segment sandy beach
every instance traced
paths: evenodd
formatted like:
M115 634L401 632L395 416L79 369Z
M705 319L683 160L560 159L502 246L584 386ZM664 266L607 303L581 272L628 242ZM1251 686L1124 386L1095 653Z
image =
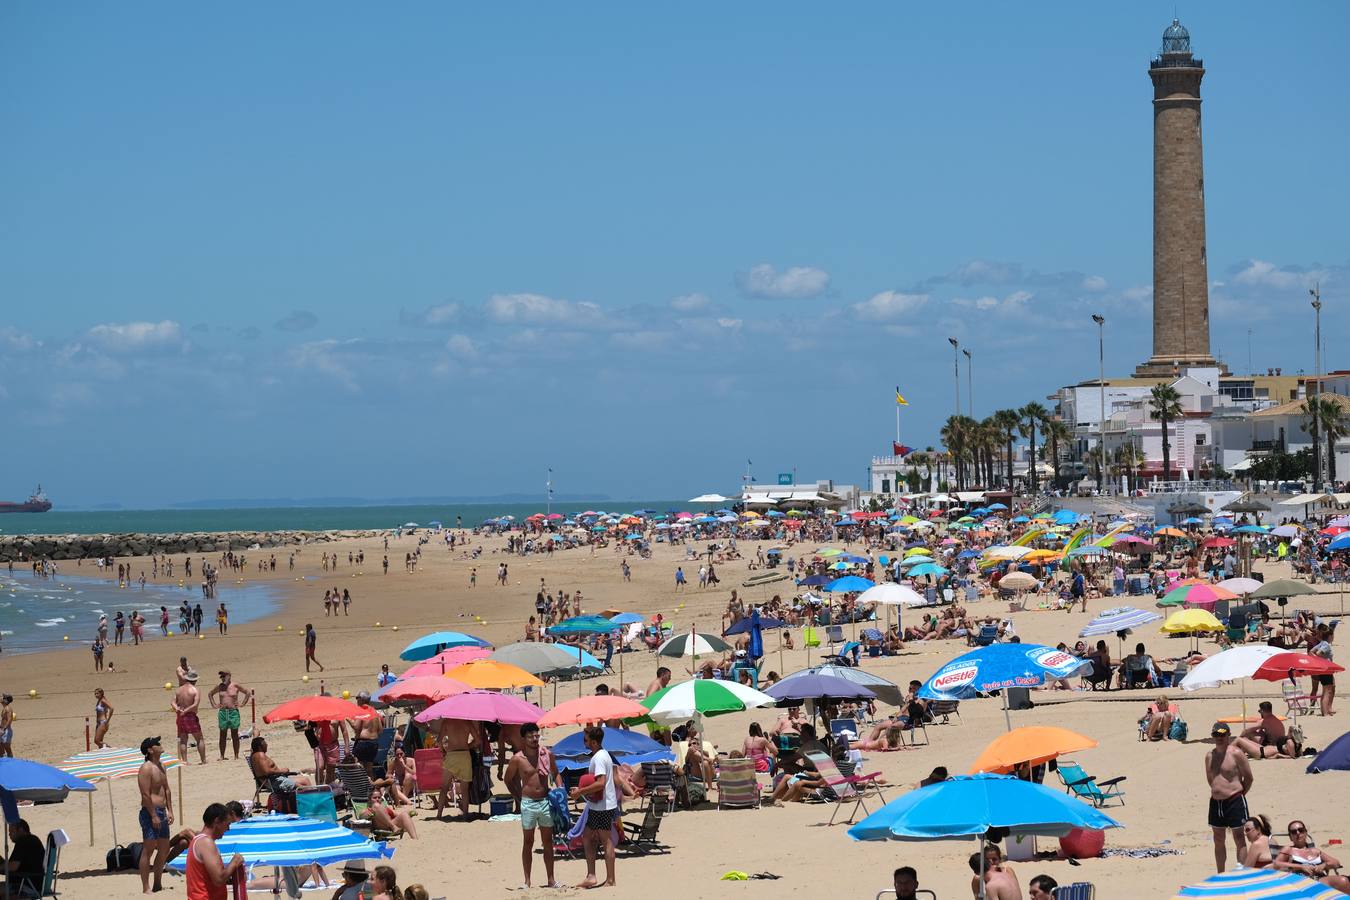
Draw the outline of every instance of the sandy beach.
M85 717L93 714L92 688L102 687L116 710L108 741L114 746L136 746L147 735L163 735L168 750L175 727L165 686L182 654L209 684L217 669L228 665L239 682L257 691L257 722L281 765L309 766L309 746L288 726L261 726L263 711L304 693L372 690L381 662L400 672L399 649L424 632L439 629L467 630L499 645L521 640L541 577L550 588L584 592L586 611L618 608L717 633L730 591L747 576L745 560L725 564L718 589L674 591L674 574L684 549L657 543L651 560L628 556L633 581L625 583L613 548L510 558L510 585L493 586L504 537L483 538L483 557L469 562L434 540L425 546L415 574L404 573L402 560L417 538L390 539L390 573L380 574L381 544L370 539L306 548L288 572L281 553L278 573L245 572L245 580L274 579L286 595L282 612L217 635L209 615L201 637L154 638L141 647L110 647L106 657L118 671L95 675L88 648L0 658L0 685L16 697L15 755L50 762L85 749ZM1125 827L1108 833L1107 848L1166 848L1181 855L1086 860L1078 867L1057 859L1016 864L1024 891L1031 875L1047 872L1060 882L1095 881L1099 897L1165 898L1214 871L1202 765L1211 721L1242 710L1237 684L1191 695L1172 688L1191 730L1188 742L1139 743L1136 723L1152 695L1147 691L1034 692L1035 709L1013 712L1013 725L1060 724L1092 736L1101 746L1076 756L1099 779L1123 775L1126 804L1109 810ZM968 842L856 843L842 826L826 827L832 806L794 804L784 808L679 811L660 828L669 854L619 859L617 897L648 897L654 889L693 896L801 896L870 897L890 883L890 870L903 863L917 867L921 885L944 897L969 896ZM436 896L501 896L520 884L518 823L435 821L422 812L420 840L400 839L393 862L401 885L421 882ZM1350 784L1345 773L1306 775L1306 760L1256 760L1250 809L1268 815L1279 832L1290 818L1303 818L1319 844L1350 837ZM62 856L61 895L71 899L133 896L141 891L136 873L104 874L104 853L113 845L105 783L93 797L93 844L86 798L24 810L37 835L62 826L72 837ZM963 702L959 724L928 726L929 745L902 752L867 754L866 770L883 773L889 800L940 764L960 774L1005 726L998 700ZM253 788L244 760L186 766L177 823L197 827L207 802L250 798ZM967 649L963 639L912 644L898 657L864 660L864 668L898 683L924 678ZM1073 642L1088 618L1116 602L1092 600L1088 613L1022 611L1012 615L1017 632L1029 643ZM739 748L749 723L773 724L775 711L763 710L708 719L708 736L723 752ZM122 842L138 838L134 780L113 784ZM1308 745L1321 748L1344 731L1343 716L1303 718ZM777 636L768 635L765 668L787 673L807 665L806 650L777 652ZM652 652L624 654L624 679L645 688L658 663ZM305 684L302 629L308 621L319 630L317 657L327 668ZM321 598L330 586L351 590L351 615L325 619ZM1149 630L1135 634L1156 656L1174 656L1184 645ZM1283 709L1277 685L1248 682L1248 710L1266 696ZM1324 595L1296 606L1335 614L1343 599L1324 584ZM727 870L777 873L777 882L719 882ZM571 885L584 875L583 862L559 861L558 880ZM210 761L216 758L214 716L202 716ZM972 614L1006 614L1006 605L988 600L970 607ZM321 572L320 554L336 548L342 559L336 571ZM365 550L365 570L346 565L346 550ZM770 588L742 590L750 601L768 600ZM182 894L183 879L166 875L166 892ZM575 682L558 685L559 700L577 695ZM1266 565L1267 579L1289 574L1283 565ZM585 681L587 694L602 680L619 688L617 676ZM574 729L550 729L544 741L551 744ZM556 893L538 889L520 897Z

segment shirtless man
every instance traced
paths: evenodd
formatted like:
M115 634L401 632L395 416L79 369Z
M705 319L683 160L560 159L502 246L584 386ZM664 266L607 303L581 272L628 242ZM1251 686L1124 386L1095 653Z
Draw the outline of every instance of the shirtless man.
M662 666L657 669L655 677L648 687L645 696L649 697L656 692L663 689L669 685L672 675L670 668Z
M462 815L468 817L468 788L473 776L471 749L480 746L479 725L475 722L445 719L441 722L438 742L444 754L442 786L437 798L437 819L442 818L452 784L458 796L458 805Z
M13 736L12 725L14 718L14 713L12 707L13 699L12 695L6 693L0 696L0 757L13 757L12 748L12 742Z
M1205 755L1205 777L1210 789L1208 822L1212 828L1217 873L1225 870L1227 858L1224 831L1231 831L1238 860L1244 859L1245 841L1242 828L1248 816L1246 796L1253 783L1253 775L1246 754L1233 743L1230 726L1218 721L1212 726L1211 735L1215 741L1215 747Z
M206 762L205 744L198 715L201 696L196 686L198 676L195 671L190 671L185 676L186 680L175 692L173 707L176 718L179 757L186 765L188 737L195 737L202 765Z
M1271 701L1262 701L1259 706L1259 723L1245 730L1233 743L1251 758L1263 758L1292 757L1297 749L1295 744L1289 737L1284 723L1275 715Z
M547 880L546 887L553 888L562 887L554 879L553 831L551 810L548 795L551 786L560 783L555 761L547 749L540 745L538 726L532 722L520 726L521 749L513 755L507 767L504 780L510 792L519 805L523 832L522 862L524 873L524 888L530 888L535 828L540 831Z
M137 775L141 804L139 816L142 831L143 845L139 869L144 894L162 891L162 873L166 861L171 824L174 820L171 791L167 776L160 760L162 749L159 737L149 737L142 741L141 751L145 757ZM153 886L150 880L153 870Z
M984 848L983 870L984 894L985 900L1022 900L1022 893L1016 876L1011 867L1003 861L1000 848L996 845L989 845ZM975 852L969 859L969 865L975 874L972 878L971 885L973 896L977 898L981 897L980 871L981 865L980 852Z
M219 732L219 751L221 761L225 760L227 735L232 739L234 758L239 760L241 715L240 710L241 704L249 701L253 694L249 689L233 681L229 670L222 670L218 672L221 681L208 693L208 700L212 708L218 709L217 716Z
M354 737L350 752L363 767L368 777L372 772L372 768L378 752L380 734L383 720L379 717L350 720L348 724ZM356 696L357 705L366 710L372 709L370 705L371 695L368 691L362 690Z
M176 670L177 682L180 686L187 683L187 674L192 671L191 667L186 656L181 656Z

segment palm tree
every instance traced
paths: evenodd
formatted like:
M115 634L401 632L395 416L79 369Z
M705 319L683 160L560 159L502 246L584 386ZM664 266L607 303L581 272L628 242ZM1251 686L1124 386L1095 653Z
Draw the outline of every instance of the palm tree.
M947 419L940 432L941 439L952 459L955 471L954 477L958 491L962 489L964 482L964 473L963 469L965 445L967 437L964 425L961 421L964 417L958 416L952 416Z
M1114 459L1117 465L1125 470L1128 480L1128 487L1131 493L1136 489L1136 482L1135 471L1145 460L1142 450L1136 445L1132 443L1126 443L1116 449Z
M1350 422L1347 418L1345 408L1335 395L1321 395L1307 400L1301 409L1302 414L1310 421L1310 432L1313 438L1314 458L1314 491L1318 490L1320 463L1319 436L1326 436L1326 456L1328 464L1328 481L1334 483L1335 479L1335 443L1350 432Z
M992 416L993 424L999 433L1000 442L1006 446L1006 486L1010 493L1013 489L1013 446L1015 437L1021 422L1021 416L1017 410L1005 409L996 411Z
M1030 491L1034 496L1038 491L1038 481L1036 467L1036 438L1037 428L1049 419L1049 412L1041 403L1033 401L1025 405L1018 411L1021 418L1019 425L1019 432L1030 439L1029 475Z
M1055 487L1060 487L1060 465L1061 461L1060 446L1061 442L1068 443L1072 438L1072 433L1066 424L1060 419L1049 419L1043 424L1042 433L1048 443L1049 449L1050 462L1053 468Z
M1170 466L1171 457L1168 424L1172 421L1182 416L1183 412L1180 403L1181 398L1179 392L1170 384L1158 384L1153 387L1148 398L1148 406L1150 418L1161 423L1162 443L1163 481L1171 479Z

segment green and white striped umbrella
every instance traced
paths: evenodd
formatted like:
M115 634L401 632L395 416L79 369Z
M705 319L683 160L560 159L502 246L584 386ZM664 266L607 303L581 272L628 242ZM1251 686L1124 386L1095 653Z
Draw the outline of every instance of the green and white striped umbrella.
M711 679L694 679L663 688L640 701L648 710L647 718L662 724L674 724L686 721L698 714L705 716L715 716L749 709L776 706L777 701L769 695L736 682Z
M658 649L658 655L670 657L682 657L705 656L723 653L731 649L730 645L721 638L712 634L695 632L691 630L674 636L666 640Z

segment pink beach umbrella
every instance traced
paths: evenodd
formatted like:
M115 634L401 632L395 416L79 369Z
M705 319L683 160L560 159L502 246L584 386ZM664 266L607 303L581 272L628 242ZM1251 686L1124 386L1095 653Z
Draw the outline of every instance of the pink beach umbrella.
M491 722L503 724L521 724L538 721L544 712L538 707L513 696L489 691L468 691L436 703L415 717L416 721L424 724L443 719Z
M404 672L400 677L404 679L423 676L442 676L450 669L468 662L488 657L493 650L489 647L464 646L446 649L435 656L414 665Z

